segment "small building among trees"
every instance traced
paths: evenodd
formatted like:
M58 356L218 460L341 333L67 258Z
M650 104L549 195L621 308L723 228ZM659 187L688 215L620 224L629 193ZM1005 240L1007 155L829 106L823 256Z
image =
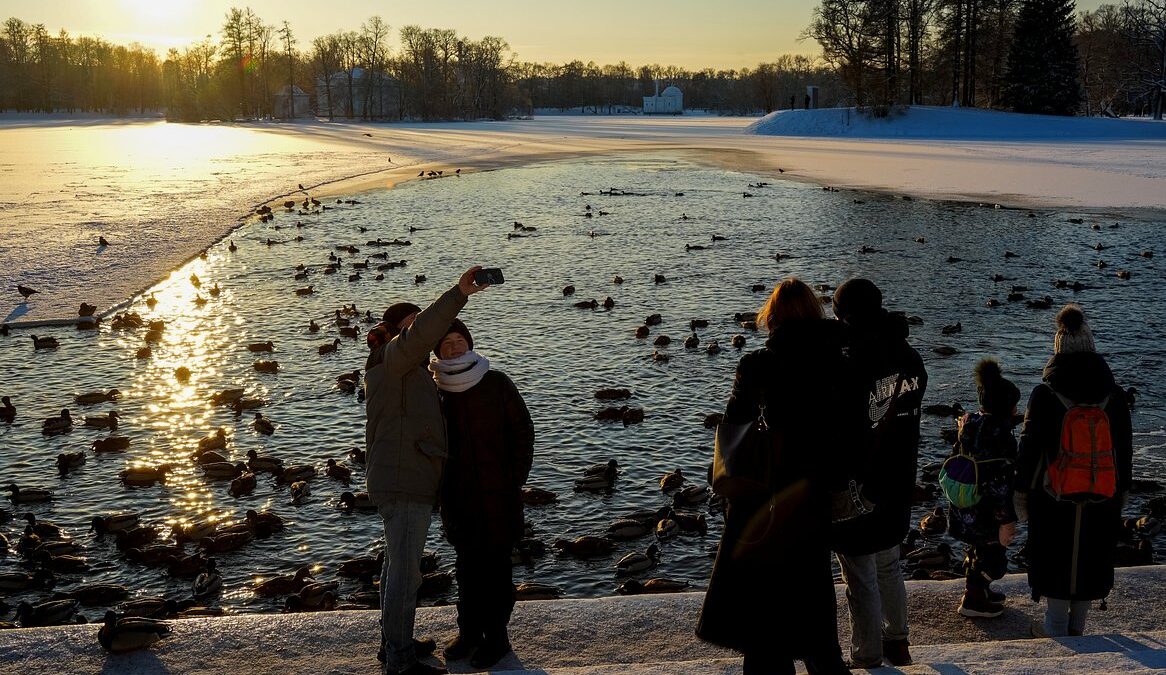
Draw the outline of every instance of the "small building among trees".
M309 97L300 87L293 85L284 85L273 97L272 115L277 118L286 119L310 116L311 112Z
M683 94L677 86L667 86L663 92L659 91L659 82L657 79L655 95L643 97L643 114L671 114L678 115L683 113Z
M371 119L397 119L401 118L400 94L400 82L384 73L371 71L359 67L334 73L327 77L318 77L316 87L316 108L320 116Z

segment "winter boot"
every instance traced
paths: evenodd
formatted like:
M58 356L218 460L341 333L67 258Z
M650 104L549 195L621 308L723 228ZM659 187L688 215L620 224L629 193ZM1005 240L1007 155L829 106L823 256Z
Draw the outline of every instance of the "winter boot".
M1004 606L999 603L990 602L986 590L978 590L968 589L964 592L958 611L964 617L993 618L1000 616L1004 611Z
M882 643L883 657L896 667L902 667L912 665L913 661L909 651L909 644L907 639L889 640L884 639Z

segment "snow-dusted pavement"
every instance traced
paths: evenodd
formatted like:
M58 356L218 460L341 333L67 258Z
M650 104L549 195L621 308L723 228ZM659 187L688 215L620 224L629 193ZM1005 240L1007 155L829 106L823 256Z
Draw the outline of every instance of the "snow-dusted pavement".
M1007 614L995 620L966 620L955 613L963 582L908 582L913 650L917 666L890 672L962 674L1166 672L1166 567L1120 570L1107 612L1093 611L1085 637L1055 640L1027 640L1029 622L1041 612L1027 597L1026 577L1012 574L997 585L1010 595ZM112 657L96 644L96 626L0 631L0 672L30 675L104 672L130 675L164 673L245 674L336 673L376 673L377 613L370 610L316 614L271 616L253 615L174 622L174 633L150 651ZM740 658L696 641L692 632L703 595L689 594L519 603L510 628L515 651L494 672L517 671L555 675L684 674L740 673ZM418 616L418 634L435 636L442 646L454 633L453 608L422 609ZM840 619L846 639L843 588L838 588ZM449 663L452 672L471 672L467 663ZM797 608L771 608L775 611L793 611Z

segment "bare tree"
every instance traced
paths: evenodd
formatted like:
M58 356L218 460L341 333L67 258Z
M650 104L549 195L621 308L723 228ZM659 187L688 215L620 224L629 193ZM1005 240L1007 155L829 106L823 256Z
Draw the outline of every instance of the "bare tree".
M1166 0L1127 0L1123 6L1129 40L1139 54L1134 61L1131 76L1133 90L1147 98L1154 120L1162 120L1166 106Z

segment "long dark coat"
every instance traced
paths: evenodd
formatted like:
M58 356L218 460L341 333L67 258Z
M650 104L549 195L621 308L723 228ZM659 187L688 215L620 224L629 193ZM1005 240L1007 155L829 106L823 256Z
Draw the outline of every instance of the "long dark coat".
M528 410L514 383L503 373L490 369L478 384L463 392L441 392L442 407L449 429L449 453L441 489L441 514L446 537L456 546L477 546L508 549L522 537L524 518L521 488L526 481L533 462L534 429Z
M757 417L760 403L765 402L768 425L781 440L771 481L772 497L751 502L734 500L727 509L725 526L696 633L702 640L747 653L760 652L782 659L838 653L835 599L828 539L830 521L828 477L833 456L841 442L837 437L838 384L841 365L841 325L831 320L791 322L774 330L764 348L745 355L739 363L725 418L726 423L745 423Z
M1016 490L1028 494L1028 574L1033 596L1075 600L1097 600L1105 597L1113 587L1116 543L1121 525L1121 494L1129 489L1132 470L1132 433L1130 415L1123 391L1117 386L1108 365L1100 355L1091 352L1055 355L1044 368L1043 381L1031 394L1019 443ZM1059 454L1062 421L1067 409L1056 396L1054 391L1077 403L1098 403L1109 396L1105 410L1110 422L1117 474L1117 495L1109 500L1081 504L1054 499L1043 486L1048 466Z

